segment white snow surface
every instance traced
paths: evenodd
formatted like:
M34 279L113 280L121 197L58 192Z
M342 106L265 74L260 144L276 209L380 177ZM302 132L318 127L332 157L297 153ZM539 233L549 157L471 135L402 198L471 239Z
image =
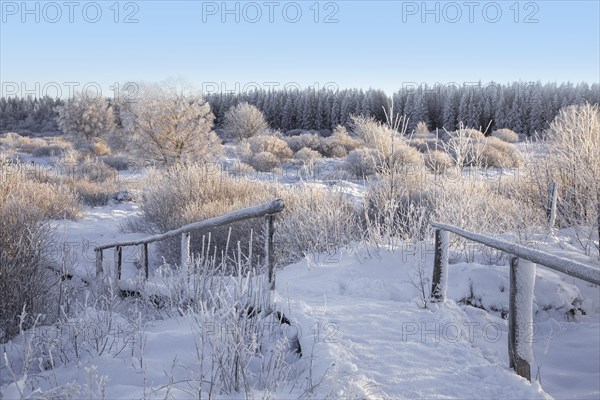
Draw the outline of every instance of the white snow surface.
M277 271L276 303L299 333L303 355L300 375L276 393L253 392L255 397L293 398L306 397L306 382L311 381L314 388L312 398L355 398L534 399L539 398L600 399L600 288L543 268L536 269L534 299L534 359L531 384L508 368L506 321L499 310L508 309L509 267L460 262L449 266L447 301L424 308L419 285L418 270L422 267L426 296L430 291L433 256L370 248L320 257L316 255ZM46 391L49 386L76 383L84 386L101 378L106 380L105 398L164 398L169 380L182 381L197 379L196 343L199 329L189 317L175 317L146 324L140 333L146 341L141 369L139 360L127 350L114 357L84 355L80 361L65 364L48 371L37 371L37 385ZM84 219L62 225L57 221L57 245L65 241L76 247L68 271L90 279L94 277L93 245L120 240L137 239L147 235L121 233L119 224L139 212L131 202L90 209ZM23 379L11 380L5 369L0 368L0 392L4 399L18 398L18 389L28 390ZM574 323L564 317L577 298L588 314L579 316ZM11 358L23 351L21 337L0 347ZM185 383L174 386L170 395L177 399L197 397L197 393L186 392ZM479 299L479 305L487 310L457 303L472 295ZM132 264L125 261L124 274L135 275ZM240 398L241 394L216 396L222 398Z

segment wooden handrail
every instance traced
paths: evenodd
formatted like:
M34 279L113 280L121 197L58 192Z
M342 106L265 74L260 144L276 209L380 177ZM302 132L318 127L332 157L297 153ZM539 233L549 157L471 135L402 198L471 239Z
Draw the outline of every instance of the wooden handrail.
M284 208L284 202L280 198L267 203L257 206L241 209L225 215L186 225L177 229L160 234L154 235L143 239L126 241L107 244L95 247L95 251L99 251L115 247L133 246L142 244L146 244L167 239L172 237L179 236L184 233L196 230L214 228L249 219L263 217L266 215L272 215L281 212Z
M269 279L272 288L274 288L273 258L272 254L273 248L273 215L282 211L285 205L283 199L276 199L267 203L252 207L241 209L224 215L193 223L164 233L151 236L142 239L111 243L95 247L96 259L96 274L99 279L103 272L103 251L111 248L115 248L115 261L117 276L117 280L120 279L122 258L122 247L131 246L143 245L143 263L146 280L148 277L148 244L159 241L179 236L181 237L181 243L182 265L187 266L190 262L190 232L202 229L210 229L245 220L264 217L266 218L266 237L265 256Z
M432 285L430 303L441 302L445 301L448 272L448 252L449 248L448 231L467 239L504 252L511 254L510 267L510 276L508 344L509 360L510 367L514 369L517 374L531 381L531 364L534 358L532 346L530 341L533 336L533 315L532 311L534 292L536 264L543 265L554 270L596 285L600 285L600 269L578 262L560 257L514 243L505 241L488 236L467 231L451 225L431 221L430 225L436 228L435 233L435 252Z
M504 241L484 235L467 231L451 225L431 221L430 225L436 228L454 233L465 238L505 252L526 260L542 265L554 270L596 285L600 285L600 268L595 267L547 253L521 245Z

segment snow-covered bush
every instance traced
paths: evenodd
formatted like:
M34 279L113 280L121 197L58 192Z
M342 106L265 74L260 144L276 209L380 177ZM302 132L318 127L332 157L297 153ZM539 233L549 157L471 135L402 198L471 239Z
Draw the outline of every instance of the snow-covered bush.
M225 131L232 137L239 140L257 135L267 130L268 126L263 114L257 107L246 102L243 102L231 108L226 112L223 124Z
M321 150L323 138L315 134L308 133L304 133L296 136L287 136L284 138L287 143L289 147L292 151L296 152L304 148L308 148L317 151Z
M137 226L147 232L165 232L195 222L225 214L241 208L252 206L271 200L276 196L271 194L267 185L248 179L232 177L216 168L214 164L197 164L174 165L163 170L151 170L146 177L147 186L141 197L140 204L143 219ZM262 220L251 220L232 224L232 232L229 238L229 226L211 230L211 241L224 251L228 236L232 250L239 239L243 248L247 247L250 231L254 229L254 235L257 239L263 228ZM159 243L159 249L168 262L179 263L179 240L168 240ZM193 232L192 252L197 252L203 235L208 235L208 232ZM261 245L257 245L255 254L260 253Z
M454 165L452 158L446 153L438 150L434 150L423 154L424 163L432 172L437 173L442 173Z
M286 142L280 138L272 135L260 135L247 139L252 153L268 152L276 156L278 160L283 161L292 157L293 153Z
M368 148L360 148L350 152L345 160L345 168L357 177L368 177L376 174L381 167L384 161L383 157L376 149Z
M387 158L393 153L395 147L400 140L400 138L397 133L384 124L376 120L372 117L367 117L360 115L356 116L352 116L352 128L355 134L369 147L377 150L383 156Z
M350 136L345 127L338 125L334 130L332 135L322 141L321 146L318 150L322 154L327 157L343 158L351 151L352 151L364 145L358 140Z
M245 161L257 171L264 172L270 172L277 167L281 166L281 162L277 156L269 152L264 151L257 153L253 154Z
M594 207L599 213L598 206L600 194L600 111L597 105L587 103L583 105L573 106L562 109L559 114L551 124L547 133L552 149L549 153L549 159L551 179L558 181L560 202L559 219L560 223L564 226L579 224L584 224L592 226L598 224L598 219L594 219Z
M478 166L488 168L492 167L497 168L516 168L523 165L523 159L517 148L513 145L496 137L488 137L476 143L477 150L474 151L481 155L480 156L477 162Z
M106 99L100 96L89 96L85 94L78 95L67 101L64 105L57 108L58 113L57 120L58 125L61 131L66 134L75 137L81 137L87 140L107 134L113 130L116 126L113 110Z
M295 153L294 158L301 161L306 162L311 162L315 160L316 159L321 157L320 153L316 151L306 147L304 147Z
M47 224L48 219L76 218L80 216L81 210L74 194L65 187L39 182L32 179L35 175L33 171L23 169L13 165L3 165L0 173L0 342L6 341L19 332L19 316L24 308L28 314L35 316L39 313L44 313L52 302L46 257L51 249L51 232ZM26 320L25 327L29 326L32 321Z
M284 265L294 262L310 254L321 253L334 254L336 250L360 239L361 231L362 210L345 197L343 193L335 190L307 185L294 185L279 193L285 202L286 206L283 212L276 217L276 242L275 249L277 264Z
M515 143L519 142L519 138L518 134L511 130L506 128L501 128L503 129L499 129L492 132L492 136L497 138L505 142L510 143Z
M415 135L419 136L428 135L429 133L429 129L426 123L422 121L418 122L415 128Z

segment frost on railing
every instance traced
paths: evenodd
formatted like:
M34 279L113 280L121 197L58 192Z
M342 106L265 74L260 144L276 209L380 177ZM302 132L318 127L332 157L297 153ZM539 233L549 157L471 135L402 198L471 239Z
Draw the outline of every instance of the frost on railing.
M508 349L509 353L510 367L514 369L516 373L531 381L530 366L535 361L532 347L533 331L533 299L536 270L536 263L554 270L596 285L600 285L600 268L593 267L579 262L567 259L524 246L464 230L451 225L434 222L429 223L435 228L435 253L431 295L430 302L443 302L446 297L446 293L448 274L448 258L449 244L448 233L451 232L465 238L512 255L510 263L510 288Z
M115 264L117 281L121 278L122 256L122 248L129 246L142 246L142 261L145 273L145 278L148 279L148 244L179 236L181 237L181 260L183 268L189 268L191 256L190 251L190 232L203 229L211 229L245 220L264 217L266 230L265 259L271 288L274 289L273 252L273 233L274 229L273 216L284 209L284 202L280 198L267 203L234 211L225 215L193 223L174 230L137 240L116 242L95 247L96 259L96 273L98 281L102 277L104 256L103 251L111 248L115 248Z

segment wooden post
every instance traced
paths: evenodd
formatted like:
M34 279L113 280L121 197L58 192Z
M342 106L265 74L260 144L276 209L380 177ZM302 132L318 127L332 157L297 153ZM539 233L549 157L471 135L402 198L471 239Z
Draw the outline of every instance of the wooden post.
M265 215L265 262L268 273L268 280L270 284L270 289L273 290L275 289L275 278L274 274L273 253L273 238L274 230L273 215Z
M549 228L552 230L554 228L556 220L557 205L558 193L558 184L554 181L552 181L549 186L549 192L547 210L547 215L549 224Z
M97 250L95 251L96 255L96 277L98 281L102 278L103 272L103 251L101 250Z
M145 277L147 281L149 277L148 260L148 243L143 243L142 246L142 261L144 269Z
M533 362L533 315L532 311L533 303L533 296L536 268L535 264L525 260L513 256L510 261L510 294L508 324L508 343L509 361L510 367L514 369L517 374L531 381L531 369L530 367Z
M189 273L191 259L190 256L190 245L191 237L190 232L184 232L181 236L181 265L184 270Z
M115 256L116 274L117 284L120 279L121 277L122 255L122 247L120 246L116 246L115 249Z
M435 231L435 249L434 264L431 293L430 298L430 302L443 302L446 296L446 292L448 275L448 257L449 235L448 231L437 229Z

